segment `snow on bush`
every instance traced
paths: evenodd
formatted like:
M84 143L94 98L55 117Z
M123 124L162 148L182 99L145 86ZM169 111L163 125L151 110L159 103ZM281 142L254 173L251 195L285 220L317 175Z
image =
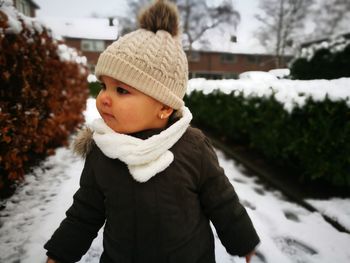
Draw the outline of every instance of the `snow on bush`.
M301 48L300 54L296 57L293 60L290 64L291 74L291 78L308 80L309 79L335 79L343 77L350 77L350 34L344 35L326 40L317 42Z
M93 82L97 82L98 81L97 77L93 74L89 74L87 79L89 83Z
M83 113L88 93L86 77L87 77L86 59L80 56L76 51L64 45L58 45L57 41L51 37L49 30L37 23L35 19L29 18L18 12L13 6L12 1L6 0L0 0L0 85L1 89L0 98L0 197L11 195L14 184L22 179L29 164L33 164L45 156L54 153L55 147L67 143L67 138L77 125L83 122Z
M29 30L33 35L36 32L40 34L45 30L50 37L52 37L51 30L44 25L35 18L28 17L18 11L13 5L13 0L0 0L0 33L7 34L19 34L25 29ZM87 65L87 60L85 56L81 56L76 49L69 47L64 44L60 44L57 49L57 53L59 56L61 61L69 61L74 62L78 64ZM28 36L26 41L31 42L35 40L29 36ZM45 44L45 40L42 39L43 43L41 44Z
M1 27L0 31L4 33L8 33L19 34L23 29L23 22L27 28L31 30L35 30L40 33L43 29L42 25L35 20L35 19L28 17L17 11L17 10L13 5L13 1L11 0L1 0L0 3L0 11L7 15L7 25L9 25L5 28ZM5 17L0 17L2 18L1 20Z
M286 78L290 75L290 69L286 68L281 68L283 69L273 69L268 71L268 73L272 74L273 75L279 79Z
M309 61L313 58L316 52L322 49L327 49L332 53L336 53L344 51L345 48L349 45L350 45L350 39L345 38L344 36L336 36L332 38L331 39L322 41L318 43L312 44L310 46L304 47L301 50L299 54L296 58L305 58Z
M312 98L315 101L323 101L327 97L332 101L346 100L349 107L350 107L350 78L343 78L332 80L302 80L274 79L262 78L261 75L250 74L249 78L234 80L235 79L224 80L190 79L188 87L187 94L190 95L192 91L201 91L205 94L209 94L216 90L229 94L233 92L237 95L241 93L246 97L263 97L267 98L274 95L277 101L281 103L286 111L291 112L296 107L303 107L308 97Z
M270 73L262 71L249 71L239 74L239 79L252 79L264 81L272 81L277 80L277 77Z

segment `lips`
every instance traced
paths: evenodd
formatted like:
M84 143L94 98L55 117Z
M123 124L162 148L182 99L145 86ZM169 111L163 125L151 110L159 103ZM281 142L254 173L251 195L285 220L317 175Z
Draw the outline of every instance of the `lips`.
M114 116L113 115L108 113L102 112L102 117L108 119L114 119Z

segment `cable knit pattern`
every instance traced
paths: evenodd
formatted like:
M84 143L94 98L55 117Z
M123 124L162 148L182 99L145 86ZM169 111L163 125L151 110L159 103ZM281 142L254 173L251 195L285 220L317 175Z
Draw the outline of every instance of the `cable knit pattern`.
M130 173L137 182L145 182L147 181L158 173L164 170L171 164L174 159L173 153L169 150L181 137L187 129L192 118L192 115L188 108L182 107L178 112L181 118L165 130L145 140L133 137L129 135L117 133L107 126L102 119L97 119L92 123L93 137L96 144L107 157L115 159L117 158L127 164Z
M188 64L187 59L182 47L179 36L174 37L168 32L163 30L159 30L155 33L145 29L139 29L122 37L110 45L100 56L97 63L95 73L98 78L102 75L110 76L131 86L165 104L175 109L180 109L184 104L183 99L187 87L188 75Z

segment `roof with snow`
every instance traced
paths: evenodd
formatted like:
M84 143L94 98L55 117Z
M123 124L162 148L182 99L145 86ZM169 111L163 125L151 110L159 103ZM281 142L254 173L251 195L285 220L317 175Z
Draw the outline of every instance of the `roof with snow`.
M45 17L39 17L38 20L39 20L52 30L54 35L69 38L93 39L100 40L116 40L118 36L118 26L109 26L109 20L106 18L67 18Z
M27 0L29 4L35 8L35 9L39 9L40 8L38 4L34 3L36 2L32 0Z
M118 36L118 26L110 26L109 18L73 18L51 17L38 17L38 20L44 23L47 27L52 29L53 33L56 38L62 37L69 38L91 39L100 40L116 40ZM221 52L239 54L268 55L270 55L257 41L256 39L238 36L238 41L233 44L230 40L233 34L222 34L221 32L210 32L210 47L204 49L199 43L194 43L193 50L208 52Z

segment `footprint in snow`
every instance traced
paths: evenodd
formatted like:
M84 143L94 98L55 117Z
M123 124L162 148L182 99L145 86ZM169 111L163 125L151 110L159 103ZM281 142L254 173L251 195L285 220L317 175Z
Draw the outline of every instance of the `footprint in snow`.
M243 206L252 210L255 210L256 208L256 206L250 202L246 200L241 200L241 203Z
M255 186L254 191L260 195L265 195L265 189L260 187L256 187Z
M234 178L233 181L238 183L245 184L246 184L246 181L243 180L238 178Z
M285 212L284 210L284 216L289 220L296 222L300 222L300 220L298 216L298 215L291 211L286 210Z
M307 257L311 255L318 254L316 253L318 252L309 246L299 241L289 237L276 237L274 240L276 245L282 252L283 253L289 256L292 261L292 262L299 263L304 263L308 262L308 261Z

